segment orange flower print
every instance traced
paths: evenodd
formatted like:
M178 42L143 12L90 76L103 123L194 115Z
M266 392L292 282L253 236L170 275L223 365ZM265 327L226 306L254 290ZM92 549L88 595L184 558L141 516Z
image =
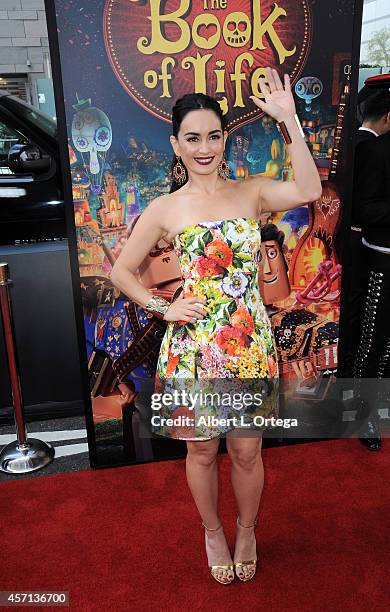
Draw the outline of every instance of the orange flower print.
M245 341L246 337L243 332L239 329L226 325L220 329L216 335L215 339L218 346L222 349L229 355L240 355L240 348L245 345Z
M176 320L178 321L174 321L173 324L175 327L179 327L184 326L189 324L190 323L184 320Z
M267 359L268 365L269 375L271 378L274 377L276 370L276 364L274 359L272 355L269 355Z
M173 355L170 353L168 357L168 360L166 370L166 376L169 378L174 372L179 362L179 355Z
M200 256L196 261L195 266L196 270L200 277L211 277L215 275L219 275L223 273L223 268L214 260L208 258L208 257Z
M247 309L243 307L239 307L236 312L231 315L230 320L233 327L239 329L248 335L252 334L254 330L254 321L252 317L249 313Z
M231 249L225 241L221 239L216 239L211 242L205 247L205 253L207 257L211 259L224 268L230 267L233 259L233 253Z
M171 413L170 418L176 419L179 421L178 424L173 425L169 427L171 437L178 439L188 439L195 438L196 418L195 411L187 406L180 406Z

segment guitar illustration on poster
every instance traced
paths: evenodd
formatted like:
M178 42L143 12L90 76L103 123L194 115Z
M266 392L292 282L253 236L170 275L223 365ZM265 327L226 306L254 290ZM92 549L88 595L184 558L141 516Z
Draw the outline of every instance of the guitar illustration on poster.
M297 379L296 396L317 400L325 394L327 388L322 379L337 372L338 327L341 273L341 265L334 243L340 220L342 198L338 185L340 181L338 173L345 115L350 89L350 75L347 69L338 102L335 125L321 126L315 121L305 120L303 124L309 141L326 143L326 138L333 137L327 175L321 162L320 169L323 191L320 199L307 205L307 227L298 238L290 235L292 254L286 243L284 251L279 246L280 277L283 277L283 261L288 260L288 278L290 293L279 288L280 300L269 303L282 374L288 379ZM270 224L265 224L262 235L267 249L267 232ZM284 228L282 217L279 227ZM263 288L263 295L267 296L267 290Z

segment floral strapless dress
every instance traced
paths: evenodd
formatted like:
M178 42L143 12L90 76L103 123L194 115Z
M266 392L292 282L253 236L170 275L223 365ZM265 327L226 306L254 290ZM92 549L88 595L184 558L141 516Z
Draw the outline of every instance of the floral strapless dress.
M261 298L258 281L261 239L260 222L255 219L238 217L233 219L199 223L185 227L172 241L180 263L184 286L184 297L201 296L207 299L207 315L193 322L169 322L161 345L154 384L154 397L162 399L155 403L152 412L152 433L168 437L189 440L204 440L222 436L237 428L243 433L249 430L263 430L278 414L278 374L277 354L270 321Z

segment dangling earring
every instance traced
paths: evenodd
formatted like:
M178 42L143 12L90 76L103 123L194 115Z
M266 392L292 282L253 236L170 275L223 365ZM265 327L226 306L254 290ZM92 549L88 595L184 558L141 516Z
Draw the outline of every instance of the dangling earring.
M175 156L177 160L174 166L172 171L172 175L176 183L180 185L184 184L187 178L186 167L182 164L179 156Z
M221 178L225 180L226 180L230 177L231 173L231 169L224 155L221 161L218 166L218 173Z

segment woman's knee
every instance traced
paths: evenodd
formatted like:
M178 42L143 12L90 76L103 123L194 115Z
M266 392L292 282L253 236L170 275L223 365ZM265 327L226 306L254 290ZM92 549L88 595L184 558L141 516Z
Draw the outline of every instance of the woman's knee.
M219 439L215 439L207 441L188 441L187 443L188 457L192 460L201 465L207 466L212 464L216 459L218 452L219 443Z
M253 468L257 463L261 457L261 446L259 442L256 443L235 445L229 445L228 450L232 463L240 467L240 468L249 470Z

